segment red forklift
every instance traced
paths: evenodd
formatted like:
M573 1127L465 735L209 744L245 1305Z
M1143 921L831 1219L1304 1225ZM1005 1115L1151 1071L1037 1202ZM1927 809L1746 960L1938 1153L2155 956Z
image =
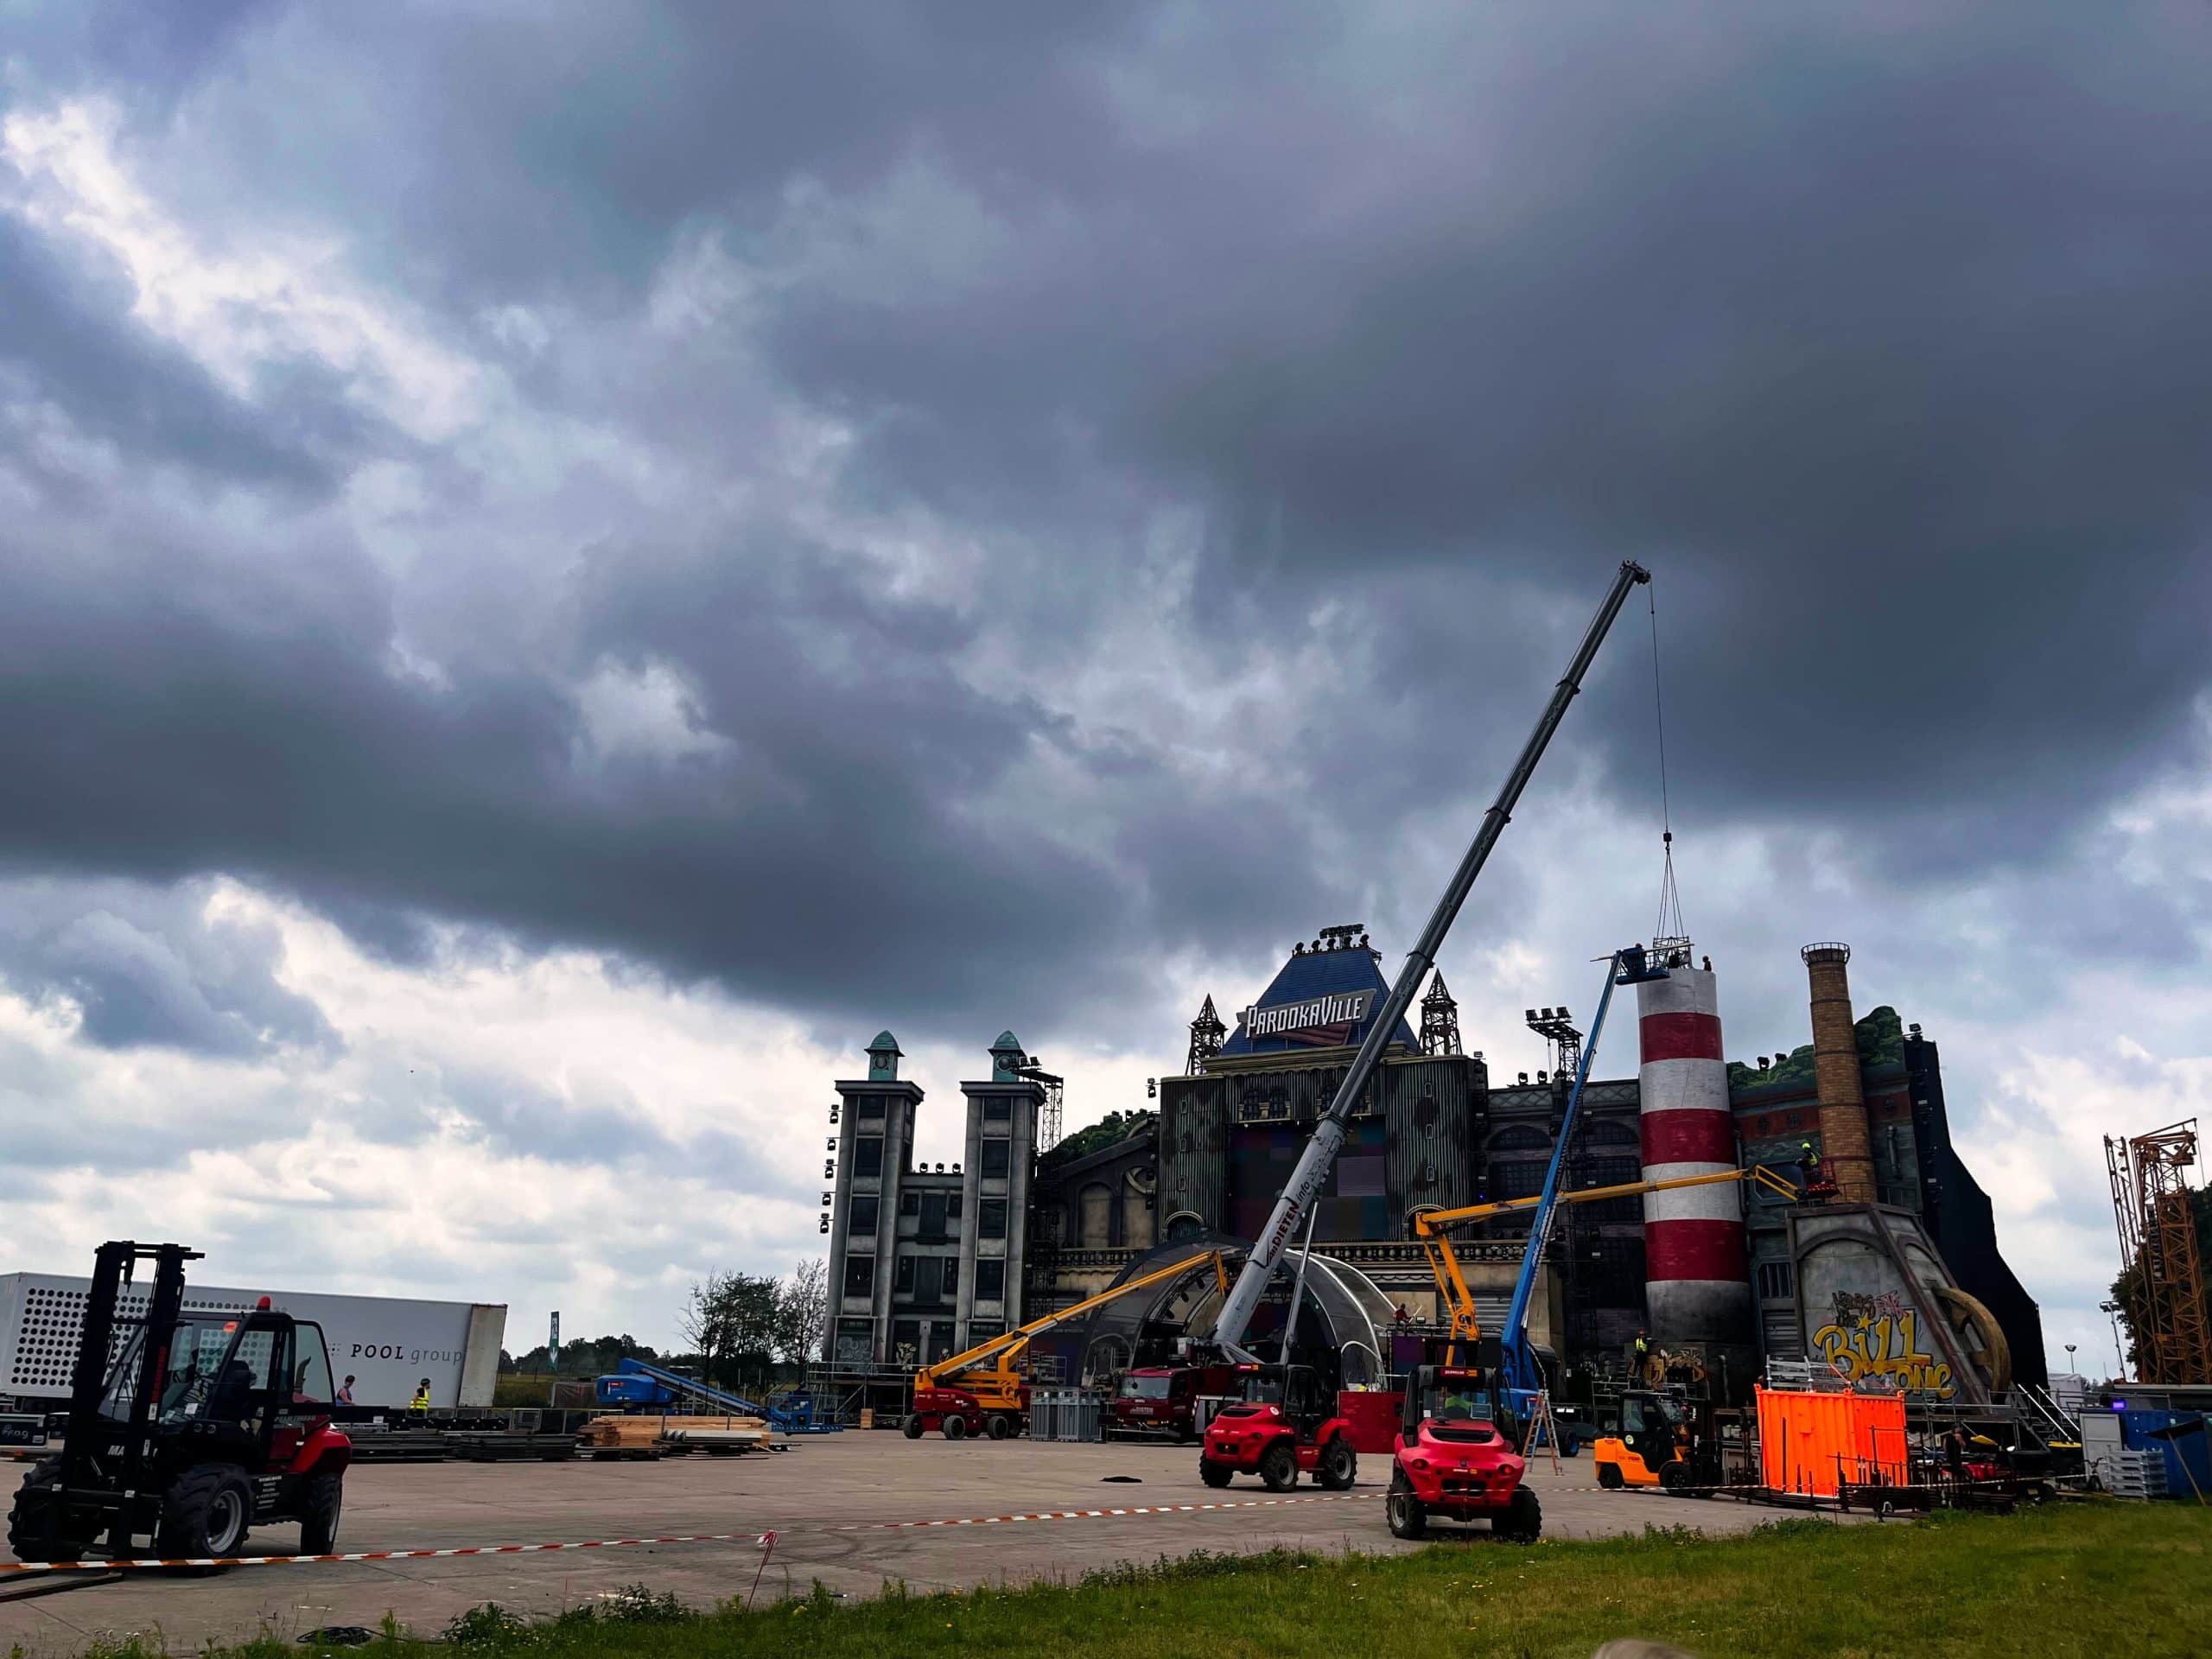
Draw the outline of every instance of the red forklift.
M272 1309L265 1296L253 1311L185 1311L185 1263L202 1256L181 1246L121 1241L101 1245L83 1313L63 1448L34 1466L16 1493L9 1519L9 1545L21 1561L73 1562L95 1552L113 1558L204 1561L241 1554L251 1526L297 1522L302 1554L334 1552L351 1441L332 1425L333 1380L322 1329ZM143 1314L130 1318L118 1306L139 1262L153 1264Z
M1354 1484L1357 1467L1349 1421L1337 1413L1335 1395L1311 1365L1247 1363L1235 1367L1232 1388L1243 1399L1222 1408L1205 1433L1199 1464L1201 1478L1208 1487L1224 1488L1236 1474L1256 1473L1271 1491L1290 1491L1301 1472L1311 1476L1325 1490L1342 1491Z

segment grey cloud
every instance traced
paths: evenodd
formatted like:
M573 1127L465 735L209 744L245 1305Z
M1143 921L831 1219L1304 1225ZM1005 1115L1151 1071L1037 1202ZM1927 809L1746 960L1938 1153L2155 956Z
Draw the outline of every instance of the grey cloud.
M34 1001L62 996L79 1009L82 1038L104 1048L172 1047L228 1058L251 1058L289 1048L334 1049L338 1037L316 1004L276 981L282 944L270 927L207 913L210 884L194 880L165 889L124 880L19 879L0 887L0 979Z
M112 268L66 260L53 246L5 213L0 213L0 271L5 271L7 303L0 306L0 407L46 397L58 402L81 430L113 442L132 460L175 463L204 476L293 491L321 491L330 484L330 469L314 450L298 442L298 423L282 420L287 410L303 416L318 400L309 375L307 398L277 397L275 419L233 397L181 352L155 339L130 318L129 283ZM65 482L49 470L41 475L48 486ZM34 456L18 454L17 466L36 466Z

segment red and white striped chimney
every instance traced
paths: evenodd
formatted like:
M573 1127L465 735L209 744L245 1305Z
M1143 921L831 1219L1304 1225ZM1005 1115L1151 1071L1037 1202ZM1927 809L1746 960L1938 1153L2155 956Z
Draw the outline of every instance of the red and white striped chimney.
M1685 965L1670 969L1669 977L1637 985L1641 1051L1640 1082L1643 1176L1649 1181L1738 1168L1713 973ZM1668 1345L1745 1343L1750 1338L1751 1299L1740 1185L1733 1182L1648 1193L1643 1197L1649 1332L1655 1343Z

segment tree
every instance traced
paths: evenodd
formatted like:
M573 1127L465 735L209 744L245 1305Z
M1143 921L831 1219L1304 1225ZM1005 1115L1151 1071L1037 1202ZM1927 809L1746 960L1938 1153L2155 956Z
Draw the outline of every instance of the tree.
M775 1344L785 1362L803 1365L821 1357L828 1331L830 1306L827 1260L819 1256L798 1262L780 1288Z
M700 1355L704 1382L727 1387L740 1384L747 1374L763 1376L771 1363L779 1331L780 1286L775 1279L735 1272L715 1271L692 1287L680 1320L680 1332Z

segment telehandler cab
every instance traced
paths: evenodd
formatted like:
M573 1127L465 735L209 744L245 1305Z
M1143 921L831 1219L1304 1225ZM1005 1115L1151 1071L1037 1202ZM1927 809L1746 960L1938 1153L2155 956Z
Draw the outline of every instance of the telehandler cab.
M1337 1412L1335 1399L1312 1366L1242 1363L1233 1372L1233 1383L1243 1395L1241 1402L1222 1407L1205 1433L1199 1464L1201 1478L1209 1487L1225 1488L1237 1473L1257 1473L1271 1491L1291 1490L1300 1473L1311 1474L1324 1489L1340 1491L1353 1485L1357 1468L1349 1421Z
M327 1554L334 1550L352 1442L331 1424L332 1377L321 1327L272 1310L266 1297L254 1311L185 1311L184 1264L201 1255L175 1244L145 1245L126 1241L102 1244L85 1304L63 1448L34 1466L17 1491L9 1519L9 1545L22 1561L74 1561L94 1551L115 1559L205 1560L239 1554L252 1524L299 1522L302 1554ZM129 1318L118 1311L122 1290L141 1260L154 1263L143 1314Z
M1488 1521L1496 1534L1514 1542L1534 1542L1541 1532L1541 1510L1535 1493L1522 1484L1527 1465L1498 1420L1503 1415L1494 1370L1424 1364L1409 1378L1386 1502L1386 1520L1394 1536L1409 1540L1424 1537L1429 1520Z

